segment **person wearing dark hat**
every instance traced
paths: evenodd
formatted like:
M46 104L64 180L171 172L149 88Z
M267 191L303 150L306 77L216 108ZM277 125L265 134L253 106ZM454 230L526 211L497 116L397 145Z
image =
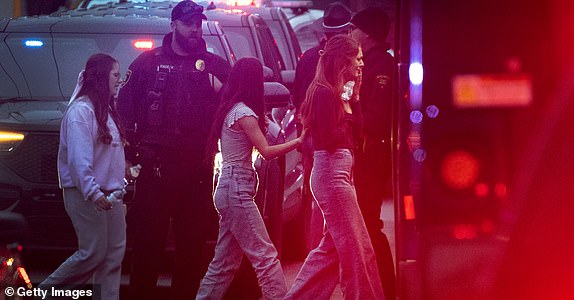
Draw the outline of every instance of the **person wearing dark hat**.
M129 67L125 86L121 89L118 99L118 111L126 129L129 145L126 149L126 159L132 164L141 164L141 170L136 180L133 204L128 215L128 237L133 243L129 299L166 299L165 295L154 294L160 268L165 262L165 247L170 225L175 239L175 259L172 280L171 299L193 299L206 268L203 250L207 240L217 238L217 216L212 199L212 180L213 168L206 160L205 150L209 133L218 103L217 91L229 76L230 64L224 59L207 51L206 44L202 37L203 7L191 1L183 0L173 7L171 14L171 31L164 38L161 46L143 53L136 58Z
M382 232L383 222L380 217L383 198L392 198L391 190L392 166L391 152L392 112L392 84L394 68L394 58L386 51L390 48L386 41L391 22L389 17L382 8L370 7L359 12L350 20L354 27L350 35L361 43L364 54L364 67L360 97L363 119L363 137L362 146L356 154L355 179L358 200L374 249L386 299L396 299L396 280L394 262L387 236Z
M294 84L294 90L293 94L294 98L294 105L298 108L305 97L307 88L310 84L315 74L315 70L319 60L319 50L323 49L325 44L328 39L337 34L348 33L351 28L351 20L353 13L346 5L340 2L335 2L328 5L325 9L321 24L325 36L318 45L305 51L300 60L297 66Z
M353 15L352 11L342 2L335 2L328 5L325 10L324 15L321 22L321 26L325 35L318 45L305 51L297 65L296 70L293 88L293 103L298 111L305 97L308 88L314 78L319 59L319 51L323 49L328 39L338 34L350 33L351 25L350 21ZM309 180L313 163L313 152L310 138L306 138L301 148L303 159L304 178L303 197L304 204L310 214L307 219L310 223L305 225L308 238L306 242L306 250L314 249L318 244L322 237L323 229L323 218L322 214L312 199L309 187Z

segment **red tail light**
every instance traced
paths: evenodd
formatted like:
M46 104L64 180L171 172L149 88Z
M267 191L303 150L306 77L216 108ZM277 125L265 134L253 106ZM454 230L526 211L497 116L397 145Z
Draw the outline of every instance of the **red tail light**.
M416 217L415 211L414 200L412 195L405 195L403 201L404 199L404 203L405 219L408 220L414 220Z

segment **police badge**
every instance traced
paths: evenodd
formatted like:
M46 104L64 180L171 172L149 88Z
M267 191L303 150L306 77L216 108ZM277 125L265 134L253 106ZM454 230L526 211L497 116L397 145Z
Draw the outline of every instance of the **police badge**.
M378 84L381 89L382 89L387 85L388 85L390 81L390 77L386 75L377 75L376 78Z
M205 61L201 59L198 59L195 63L195 68L199 71L204 71L205 69Z

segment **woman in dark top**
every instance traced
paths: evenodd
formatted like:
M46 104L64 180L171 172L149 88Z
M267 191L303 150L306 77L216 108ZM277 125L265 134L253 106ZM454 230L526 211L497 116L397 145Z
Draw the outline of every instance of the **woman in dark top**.
M362 63L362 52L357 42L345 35L339 35L330 39L320 53L320 58L315 77L307 92L306 98L302 105L302 119L304 127L308 129L313 140L314 152L314 161L311 173L311 190L324 215L325 223L324 234L318 247L310 252L286 299L329 299L336 285L340 283L345 299L385 299L370 239L359 208L352 180L353 152L356 137L360 129L360 109L358 103L358 91L360 84ZM353 81L355 85L346 90L349 81Z

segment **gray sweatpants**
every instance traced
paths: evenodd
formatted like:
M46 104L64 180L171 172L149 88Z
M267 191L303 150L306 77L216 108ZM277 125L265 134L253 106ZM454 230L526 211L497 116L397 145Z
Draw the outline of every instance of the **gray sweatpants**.
M80 191L74 188L65 188L64 193L65 209L73 224L78 240L79 248L47 278L40 284L40 288L50 289L50 285L57 285L57 288L80 288L86 284L93 284L95 288L101 288L101 300L119 300L119 294L121 275L121 264L124 256L126 243L126 226L123 202L116 202L110 210L104 211L97 211L93 202L84 199Z

